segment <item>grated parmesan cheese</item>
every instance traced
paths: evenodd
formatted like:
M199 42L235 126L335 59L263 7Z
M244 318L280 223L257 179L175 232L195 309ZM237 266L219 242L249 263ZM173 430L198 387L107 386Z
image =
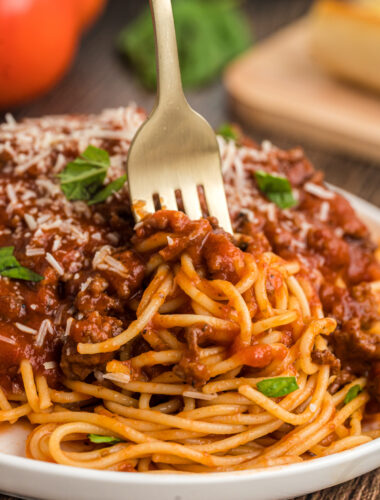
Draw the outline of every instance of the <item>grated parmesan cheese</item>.
M67 321L64 336L66 337L70 335L71 326L74 320L74 318L70 317Z
M321 186L318 185L311 182L307 182L304 186L305 191L306 191L313 195L322 199L330 200L334 198L336 194L331 191L329 191Z
M31 215L26 213L25 215L24 213L24 219L30 230L34 230L37 228L37 224L35 218Z
M44 320L43 320L38 331L38 332L35 343L36 346L41 347L43 344L46 336L48 332L53 334L53 329L50 320L46 319Z
M35 335L38 333L36 329L32 328L20 323L16 322L13 324L17 327L16 328L25 333Z
M325 202L322 202L320 207L319 218L322 222L326 222L328 219L330 207L329 203L327 201L323 201Z
M107 374L103 374L103 378L106 379L110 380L114 382L121 383L128 383L132 380L131 379L130 375L122 373L105 373Z
M43 255L45 254L45 250L42 248L33 248L27 247L26 252L25 251L26 256L38 256Z
M12 205L13 204L17 204L18 201L14 187L13 188L12 184L7 184L5 189L8 197Z
M46 259L49 264L56 270L58 274L62 276L65 272L63 268L57 261L54 257L53 255L48 252L46 254Z
M16 341L15 340L4 336L0 334L0 341L3 342L14 345L16 345Z
M44 369L47 370L55 369L57 367L57 363L54 361L50 361L43 363Z

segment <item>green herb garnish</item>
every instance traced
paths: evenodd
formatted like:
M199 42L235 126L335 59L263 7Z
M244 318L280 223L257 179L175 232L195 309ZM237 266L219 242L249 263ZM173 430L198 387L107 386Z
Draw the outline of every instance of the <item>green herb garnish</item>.
M123 175L107 185L94 196L88 203L88 205L90 205L102 202L106 200L112 193L120 190L123 186L127 179L127 175Z
M344 399L344 403L345 405L347 404L357 397L358 395L362 390L361 386L358 384L353 386L352 386L347 393Z
M13 246L0 248L0 276L6 277L28 281L32 281L36 282L40 281L44 279L44 277L25 267L20 264L13 254L14 250Z
M173 4L173 10L176 28L179 55L183 85L187 87L197 87L207 83L219 76L225 65L252 44L251 26L236 0L176 0ZM143 84L150 89L156 89L156 68L154 34L150 10L146 8L138 18L124 29L119 36L118 43L119 50L131 62Z
M284 209L295 206L298 202L294 198L291 185L289 181L286 177L271 174L260 170L255 172L255 177L259 188L267 197L271 201L276 204L279 208Z
M114 444L122 441L121 440L121 439L111 436L107 436L95 434L88 434L88 438L92 443L101 444L101 443Z
M234 129L233 125L227 123L223 125L217 130L217 134L220 135L226 139L231 139L235 141L238 139L238 135Z
M295 377L275 377L277 378L266 379L261 381L256 384L257 389L266 396L275 398L284 396L292 392L293 392L299 388Z
M59 175L61 188L68 200L83 200L91 204L102 202L106 200L112 193L119 190L124 184L126 180L126 174L107 185L103 185L110 163L110 159L107 151L90 145L86 149L81 155L72 162L68 163L65 168Z

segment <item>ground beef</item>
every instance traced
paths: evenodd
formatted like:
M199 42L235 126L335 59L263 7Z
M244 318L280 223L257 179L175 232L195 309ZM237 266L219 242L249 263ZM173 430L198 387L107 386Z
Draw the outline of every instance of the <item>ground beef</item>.
M311 355L312 361L318 364L323 365L327 365L331 366L332 370L332 374L336 374L339 372L341 364L339 359L335 357L333 353L327 349L322 351L318 350L312 352Z
M105 364L113 358L114 353L105 353L93 355L83 355L78 353L77 348L77 344L81 342L86 343L96 343L101 342L122 332L122 322L116 318L104 316L95 311L90 313L83 320L74 320L70 330L70 334L65 341L63 345L60 366L66 377L70 379L78 379L83 380L92 372L97 369L104 370Z
M210 379L210 375L206 365L201 363L199 353L199 344L203 342L211 333L211 329L208 325L203 328L197 327L190 327L186 329L185 336L187 348L181 360L174 368L173 372L187 383L192 385L195 387L200 387L206 383Z
M119 298L125 300L129 298L141 285L144 275L144 265L141 258L132 250L125 250L127 251L113 254L112 258L120 262L127 271L127 275L125 276L111 270L102 270L101 272L116 292Z

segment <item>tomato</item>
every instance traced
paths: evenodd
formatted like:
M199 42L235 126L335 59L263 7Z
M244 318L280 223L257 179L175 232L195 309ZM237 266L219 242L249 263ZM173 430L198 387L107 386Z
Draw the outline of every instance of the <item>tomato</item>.
M80 21L81 26L85 29L89 27L99 16L103 10L106 4L106 0L79 0L78 4Z
M0 0L0 108L6 108L24 102L41 94L51 88L61 77L68 68L72 60L78 41L79 29L77 0Z

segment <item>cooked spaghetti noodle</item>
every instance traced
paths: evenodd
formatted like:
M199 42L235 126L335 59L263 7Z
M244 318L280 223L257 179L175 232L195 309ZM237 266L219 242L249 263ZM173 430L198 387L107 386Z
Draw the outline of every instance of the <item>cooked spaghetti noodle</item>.
M48 177L44 157L16 162L15 171L6 170L0 177L0 186L11 200L9 206L0 207L0 218L4 227L0 246L15 245L20 261L46 278L36 285L0 278L0 317L0 422L14 423L25 417L34 425L26 444L27 458L102 470L184 473L248 470L302 462L353 448L379 437L378 382L380 372L378 357L379 265L357 219L352 219L350 229L342 214L348 207L322 185L303 180L303 206L281 213L267 202L255 203L261 195L251 192L252 205L235 215L236 199L242 168L263 159L264 152L254 147L222 143L227 192L236 231L234 236L224 233L213 219L189 220L182 212L158 211L131 230L131 221L124 222L120 211L127 203L126 193L115 193L111 201L91 209L81 202L68 202ZM55 141L68 147L53 154L54 174L61 169L72 149L76 152L78 136L99 137L96 145L115 149L112 161L126 153L128 143L112 120L121 120L119 129L134 117L135 128L140 123L141 111L128 109L125 114L105 116L84 134L81 121L70 124L68 137L66 120ZM307 197L308 189L329 200L331 212L337 219L334 236L327 232L327 223L311 221L308 210L327 212ZM357 241L344 240L336 230L344 226L346 232L357 233ZM35 183L45 193L38 205L32 194ZM285 161L298 165L299 157L293 151ZM8 228L17 223L28 225L12 233ZM247 194L242 187L240 206L247 204ZM48 121L38 125L43 138L45 126L51 132ZM29 167L42 169L36 181ZM255 225L260 216L264 221L260 231ZM278 217L278 232L273 226L273 216ZM343 260L347 244L350 261ZM23 133L36 133L26 126ZM269 156L270 169L276 163ZM301 232L310 232L304 241ZM57 117L53 126L60 127Z

